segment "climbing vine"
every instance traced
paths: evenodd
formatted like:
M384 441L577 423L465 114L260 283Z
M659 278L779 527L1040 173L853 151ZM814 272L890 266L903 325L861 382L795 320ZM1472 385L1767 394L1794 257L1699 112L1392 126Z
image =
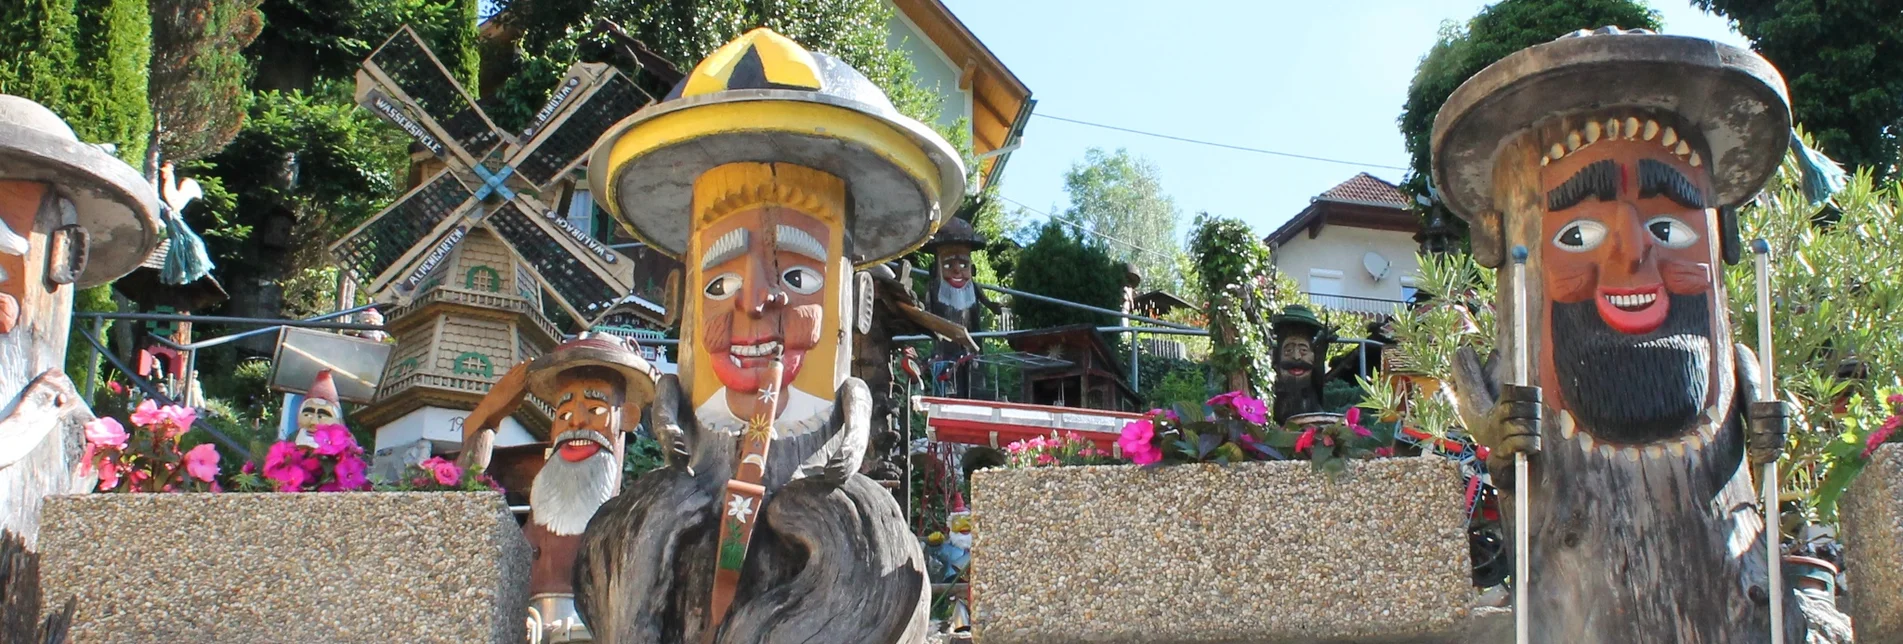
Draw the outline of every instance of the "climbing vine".
M1191 243L1191 252L1201 279L1202 293L1213 344L1208 361L1229 390L1261 394L1267 392L1272 378L1271 342L1266 321L1285 294L1294 292L1292 285L1275 279L1273 265L1268 249L1247 225L1239 220L1214 216L1204 213L1197 217Z

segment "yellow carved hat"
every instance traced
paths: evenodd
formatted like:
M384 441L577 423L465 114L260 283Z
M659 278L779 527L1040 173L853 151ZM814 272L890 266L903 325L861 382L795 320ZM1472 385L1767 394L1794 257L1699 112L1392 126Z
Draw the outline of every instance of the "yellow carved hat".
M609 129L595 144L589 164L594 199L636 236L662 252L678 258L687 250L694 180L712 167L735 162L783 162L814 168L842 178L850 197L847 219L848 253L854 264L862 266L893 259L924 243L957 206L966 188L961 156L946 140L924 124L898 113L883 92L856 70L827 54L811 52L767 28L758 28L716 50L694 68L664 100L639 111Z

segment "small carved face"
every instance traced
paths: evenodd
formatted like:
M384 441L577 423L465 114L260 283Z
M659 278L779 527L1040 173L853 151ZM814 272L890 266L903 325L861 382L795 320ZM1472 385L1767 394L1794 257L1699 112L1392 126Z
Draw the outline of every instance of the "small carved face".
M619 384L591 374L564 376L555 403L555 414L550 433L556 438L556 455L569 462L583 461L603 450L614 450L614 438L621 432L622 396Z
M1279 350L1280 364L1284 372L1293 377L1300 377L1308 375L1314 358L1313 349L1310 339L1305 336L1291 336L1284 340Z
M330 401L317 398L305 398L300 406L298 417L298 426L306 435L315 427L324 425L339 424L341 415L336 405Z
M937 260L940 278L945 284L954 288L963 288L970 282L972 275L971 248L960 245L947 245L940 248Z

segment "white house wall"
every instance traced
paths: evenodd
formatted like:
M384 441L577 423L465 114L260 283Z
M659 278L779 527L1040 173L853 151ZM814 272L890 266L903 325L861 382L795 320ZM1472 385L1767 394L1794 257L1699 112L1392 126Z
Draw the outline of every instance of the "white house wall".
M1386 300L1404 300L1404 280L1411 286L1411 280L1418 272L1417 244L1407 232L1324 225L1317 237L1310 239L1305 230L1274 250L1274 261L1279 271L1295 280L1305 292L1312 291L1311 275L1318 270L1324 274L1340 273L1340 296ZM1368 251L1377 252L1390 263L1386 275L1377 281L1364 266L1363 258ZM1330 305L1325 301L1316 301L1321 305Z
M960 66L953 64L923 33L919 28L895 8L888 32L888 47L905 53L915 68L913 78L921 87L933 91L941 97L940 112L937 124L944 128L954 125L961 119L971 116L971 93L959 89Z

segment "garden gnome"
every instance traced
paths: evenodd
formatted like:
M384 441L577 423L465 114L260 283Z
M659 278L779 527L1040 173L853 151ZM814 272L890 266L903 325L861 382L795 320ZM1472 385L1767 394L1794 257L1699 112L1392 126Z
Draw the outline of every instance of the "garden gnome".
M1529 356L1530 383L1504 383L1512 369L1484 369L1472 350L1462 349L1455 372L1461 411L1476 437L1491 448L1495 485L1511 486L1514 453L1530 455L1530 488L1503 491L1530 496L1529 522L1531 578L1526 580L1531 642L1766 642L1771 638L1768 600L1783 602L1787 642L1802 642L1812 616L1801 613L1787 585L1780 597L1767 596L1766 535L1746 463L1775 459L1783 440L1777 403L1760 404L1753 357L1732 344L1720 258L1735 260L1740 249L1735 208L1751 199L1777 170L1792 134L1784 82L1772 65L1748 50L1701 39L1608 28L1577 33L1514 53L1467 80L1441 108L1432 136L1433 174L1446 205L1471 224L1474 255L1484 265L1500 268L1510 247L1529 249L1523 285L1501 270L1499 348ZM1525 294L1527 319L1513 319L1515 292ZM1516 327L1524 327L1525 351L1511 347Z
M1308 308L1298 305L1289 305L1271 319L1275 345L1274 364L1275 371L1273 417L1277 424L1285 423L1297 416L1323 412L1322 394L1326 379L1326 355L1335 335Z
M939 548L939 556L947 568L946 573L952 583L965 576L971 563L973 542L972 529L972 516L960 493L954 490L947 520L948 536L945 543ZM963 594L955 594L952 600L952 613L949 626L952 632L966 632L970 630L969 590Z
M987 241L966 220L952 216L922 249L934 255L933 282L928 290L928 312L960 324L969 332L979 332L984 330L979 304L997 313L1000 306L988 298L975 282L971 255L974 250L983 247ZM940 338L934 343L933 360L935 368L953 370L949 395L962 397L969 395L969 368L960 361L972 353L966 343L949 338Z
M0 527L24 540L29 549L36 548L41 499L50 494L86 493L97 479L79 475L84 423L94 418L63 371L75 290L106 284L138 267L157 247L160 229L158 193L137 171L97 146L81 143L62 118L27 98L0 94L0 409L6 412L0 419Z
M618 336L587 333L530 362L518 364L495 385L465 422L465 466L486 467L497 425L517 408L527 393L553 405L554 413L549 432L551 453L530 486L530 517L524 529L533 551L530 580L529 624L532 641L549 643L594 641L575 608L573 576L575 559L584 530L600 506L619 491L624 452L624 434L640 425L641 413L653 397L658 372Z
M338 397L331 371L327 369L318 372L314 378L313 383L300 403L297 418L297 433L295 437L296 444L313 448L318 446L312 436L315 427L343 423L342 409Z
M863 382L849 376L853 332L865 332L871 306L871 275L854 272L897 258L926 242L964 191L964 169L956 151L930 128L897 113L876 85L835 57L812 52L768 29L756 29L712 52L663 100L614 125L597 144L590 165L593 192L606 210L651 248L683 261L686 278L666 308L682 311L679 376L664 376L658 386L651 427L668 455L668 466L646 474L602 509L584 537L576 587L581 612L598 635L620 642L810 642L883 644L923 641L929 596L922 552L892 494L859 472L869 436L871 398Z

